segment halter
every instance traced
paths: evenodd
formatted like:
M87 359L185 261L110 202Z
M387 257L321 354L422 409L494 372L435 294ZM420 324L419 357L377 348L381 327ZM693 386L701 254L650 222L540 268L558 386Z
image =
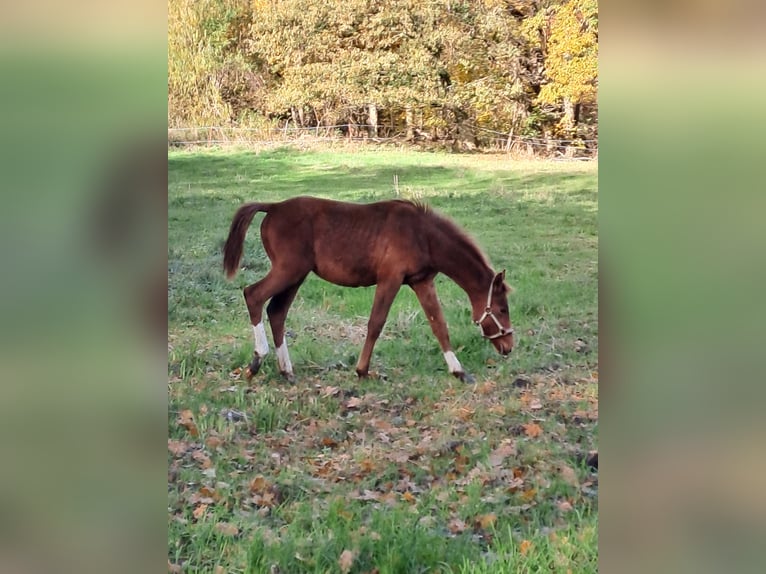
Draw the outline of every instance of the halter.
M514 334L514 330L511 326L507 329L503 328L500 322L491 310L491 302L494 283L494 278L489 289L486 306L484 311L480 318L473 322L479 326L481 334L484 338L491 340L510 334ZM487 317L491 318L498 328L498 332L493 335L487 335L484 330L482 323Z

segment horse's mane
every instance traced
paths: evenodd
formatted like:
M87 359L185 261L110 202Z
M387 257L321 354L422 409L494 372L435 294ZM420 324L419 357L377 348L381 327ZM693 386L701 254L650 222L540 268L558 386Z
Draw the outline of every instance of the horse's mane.
M450 235L456 236L472 254L475 258L484 263L487 267L492 268L484 253L478 246L473 238L468 235L465 231L449 218L435 211L426 203L420 200L403 200L413 206L416 210L424 215L426 219L433 221L437 227L441 229Z

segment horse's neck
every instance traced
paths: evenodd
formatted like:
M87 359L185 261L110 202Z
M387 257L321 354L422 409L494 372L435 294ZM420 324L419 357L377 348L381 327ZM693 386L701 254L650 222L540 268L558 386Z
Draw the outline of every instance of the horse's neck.
M494 276L493 271L476 252L476 248L468 244L463 238L457 237L443 243L436 261L438 271L445 274L466 292L473 306L485 304L488 290Z

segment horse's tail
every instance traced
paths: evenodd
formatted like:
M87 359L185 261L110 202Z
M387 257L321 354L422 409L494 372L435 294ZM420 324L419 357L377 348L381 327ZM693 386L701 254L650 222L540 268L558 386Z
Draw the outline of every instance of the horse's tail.
M267 212L272 204L268 203L248 203L241 206L234 215L230 228L229 234L223 250L223 265L226 276L230 279L234 277L238 269L243 252L243 245L247 231L254 217L257 212Z

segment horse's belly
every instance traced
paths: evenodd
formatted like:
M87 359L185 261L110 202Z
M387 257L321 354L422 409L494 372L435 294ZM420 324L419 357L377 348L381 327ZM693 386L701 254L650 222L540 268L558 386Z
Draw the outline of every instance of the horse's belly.
M371 270L357 267L351 267L345 268L341 265L324 264L326 265L318 265L314 271L319 277L334 284L350 287L357 287L370 286L376 284L376 279L375 275Z

